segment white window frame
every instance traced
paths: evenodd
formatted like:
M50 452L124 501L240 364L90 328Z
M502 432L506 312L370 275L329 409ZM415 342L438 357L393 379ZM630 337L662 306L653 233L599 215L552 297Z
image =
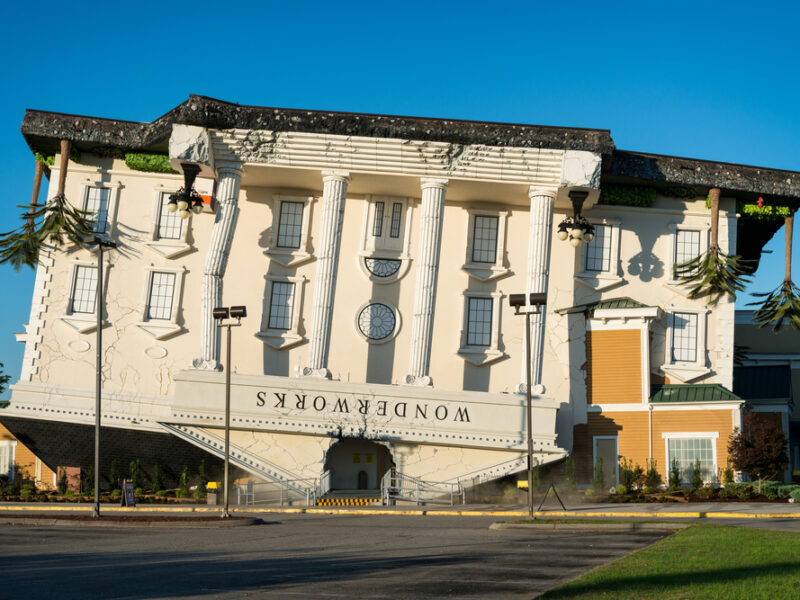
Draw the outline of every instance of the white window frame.
M76 313L72 311L72 305L75 292L76 278L76 274L78 267L84 267L97 269L98 263L92 260L71 259L70 264L68 286L68 292L65 303L62 308L62 314L57 318L81 334L88 333L95 330L97 325L96 313ZM104 262L103 285L103 293L107 295L108 289L108 275L111 266L109 262ZM107 307L103 319L103 327L107 324L106 316L107 314ZM99 300L96 298L95 303Z
M177 192L177 187L168 187L161 184L157 184L154 189L154 203L152 225L149 238L145 243L146 246L160 256L169 259L174 258L189 251L193 248L188 242L188 235L190 228L192 218L191 214L187 219L182 219L182 228L181 237L174 239L163 239L159 237L159 231L160 225L162 196L171 194Z
M665 327L666 333L665 337L664 360L661 370L674 378L686 383L710 373L707 361L707 316L710 311L706 308L670 306L664 309L665 315ZM684 313L697 315L697 328L696 361L672 361L673 328L670 324L672 317L675 313L680 314Z
M500 348L500 319L502 300L505 296L501 291L488 292L464 291L463 296L463 305L462 328L460 339L460 346L457 352L464 360L476 366L485 366L508 356ZM481 346L471 346L467 344L468 338L469 302L470 298L489 299L493 300L492 307L492 312L490 345L485 347Z
M0 440L0 446L6 446L11 448L10 457L10 462L8 476L8 481L13 482L15 478L16 470L16 447L19 441L15 440Z
M683 283L674 278L675 257L677 246L677 235L678 231L691 231L700 233L700 255L706 253L709 246L709 236L710 226L703 224L692 224L672 222L668 224L668 230L670 238L670 251L666 266L666 270L665 274L668 280L664 282L665 287L687 298L692 286Z
M402 326L402 322L400 313L396 306L391 302L381 298L374 298L360 305L355 313L353 322L355 332L359 339L373 345L380 345L391 341L397 336ZM372 339L364 335L359 325L359 316L364 309L373 304L381 304L386 306L393 311L395 322L395 326L391 334L384 338L378 340Z
M614 486L619 485L620 480L619 471L620 464L619 441L619 436L603 435L595 435L593 438L593 449L592 472L592 477L594 477L594 470L597 460L597 439L611 439L615 440L616 452L616 462L615 466L616 476L616 480L613 484ZM610 482L604 482L607 484Z
M265 275L265 300L263 305L262 318L260 330L254 335L267 345L277 350L283 350L304 342L306 338L299 333L304 291L304 286L308 279L303 276L289 276ZM293 283L295 287L292 302L292 316L290 329L286 330L270 329L269 324L270 309L272 300L272 286L273 282Z
M381 195L365 195L362 222L361 246L357 256L358 265L363 275L373 283L382 285L393 283L405 276L409 269L410 263L409 247L413 212L411 198L404 197ZM376 202L384 202L384 215L383 236L388 236L391 228L391 214L393 204L398 203L402 205L402 213L401 232L395 247L378 247L373 231L376 206ZM398 270L392 275L388 277L380 277L373 274L366 266L366 259L373 259L396 260L400 262Z
M312 195L298 196L277 194L273 195L271 208L272 216L272 222L267 247L264 253L277 263L285 267L295 266L313 259L310 249L310 228L312 205L316 198ZM278 246L278 241L280 221L280 210L282 202L295 202L303 204L300 244L298 248L286 248Z
M85 209L90 188L103 188L109 190L107 220L107 224L106 231L101 234L94 233L87 237L89 241L96 235L104 240L111 240L116 230L116 219L117 209L120 192L122 185L120 181L110 182L86 178L81 185L81 199L79 209ZM94 248L90 247L89 250L96 251L96 245Z
M712 479L708 481L704 481L704 483L717 483L718 473L717 441L719 437L719 432L663 432L662 436L665 446L665 459L667 463L667 470L671 469L671 463L669 455L669 439L711 439L713 465L712 466ZM683 482L687 484L690 482Z
M469 276L484 282L504 277L510 273L506 260L506 243L507 223L509 214L509 210L501 210L475 207L466 209L469 213L465 262L461 267ZM496 217L498 219L497 240L495 259L493 263L473 262L475 221L478 216Z
M624 280L620 264L620 251L621 223L620 219L602 218L588 218L591 224L597 226L611 226L611 237L609 271L586 271L586 250L583 241L576 255L576 272L574 277L575 281L597 291L605 290L621 284Z
M183 286L186 270L184 266L174 267L155 266L151 264L144 267L146 273L140 312L140 320L135 324L138 328L157 340L162 340L184 331L184 327L178 324L177 319L180 308L180 301L182 297ZM148 312L153 274L158 273L170 273L175 275L175 282L173 293L171 315L169 319L148 319Z

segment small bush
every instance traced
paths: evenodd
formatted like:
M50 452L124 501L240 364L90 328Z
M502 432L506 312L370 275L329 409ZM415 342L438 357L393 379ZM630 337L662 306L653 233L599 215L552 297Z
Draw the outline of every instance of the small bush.
M657 487L653 486L645 485L642 491L646 494L653 494L657 491Z
M170 493L166 490L159 490L155 492L156 496L161 497L167 497L169 494Z
M734 483L734 471L729 462L723 471L722 476L722 480L723 484Z
M670 491L676 491L681 489L682 484L680 467L679 466L677 459L673 459L671 465L669 475L668 486Z
M791 492L789 497L795 501L793 502L800 503L800 489L796 489Z
M795 489L800 490L800 485L794 484L790 484L788 485L783 485L778 487L777 491L778 497L783 498L788 498Z
M159 464L155 464L153 468L152 483L152 488L153 492L157 493L163 489L163 483L162 479L161 468Z
M137 496L143 496L144 494L145 493L143 488L141 487L136 487L134 490L134 494Z
M648 467L644 474L642 482L644 488L657 488L662 482L662 478L657 468L657 460L648 460Z
M66 469L62 468L60 471L59 477L57 483L57 488L60 494L64 495L67 490L67 484Z
M703 487L703 478L702 476L700 459L698 458L695 462L693 466L691 480L691 487L694 489L699 489Z
M71 497L75 496L75 492L72 490L68 489L63 492L63 494L64 496Z
M624 495L628 494L630 490L626 485L622 484L623 485L617 485L614 489L616 494L620 495Z
M111 496L121 496L122 494L122 490L120 489L112 489L110 493Z

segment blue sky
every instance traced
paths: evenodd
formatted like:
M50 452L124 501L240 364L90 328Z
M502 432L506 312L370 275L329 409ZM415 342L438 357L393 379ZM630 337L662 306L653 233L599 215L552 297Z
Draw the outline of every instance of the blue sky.
M800 50L796 34L800 5L795 2L550 2L467 2L340 3L294 2L165 3L141 1L134 3L6 3L0 10L0 48L3 58L3 91L0 95L0 163L7 193L0 209L5 231L17 226L19 205L30 201L34 161L18 129L26 108L144 121L152 121L194 93L245 104L472 119L610 129L618 148L740 163L800 171ZM17 274L5 266L0 267L4 309L0 315L0 360L14 382L19 374L23 346L12 337L28 319L33 280L30 269ZM780 283L783 271L783 230L771 241L751 291L766 291ZM800 279L800 224L795 229L795 280Z

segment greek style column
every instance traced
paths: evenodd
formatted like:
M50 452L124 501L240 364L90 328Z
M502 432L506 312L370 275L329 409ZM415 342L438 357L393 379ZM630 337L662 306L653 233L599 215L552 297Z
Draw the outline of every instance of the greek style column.
M447 179L421 178L422 196L419 241L411 342L409 374L405 378L405 383L413 385L432 385L429 373L434 310L436 294L445 194L448 183Z
M218 164L217 170L218 178L216 197L217 209L205 263L202 282L201 311L201 358L193 360L193 368L212 370L220 369L219 354L219 332L212 314L213 308L221 306L223 278L238 213L238 199L242 172L240 164L230 164Z
M329 378L328 360L331 324L345 199L350 174L341 172L323 171L323 184L322 212L319 239L316 250L317 260L312 310L312 320L309 335L309 344L308 365L302 370L305 376Z
M526 277L526 296L531 293L543 293L547 295L551 247L553 210L556 191L539 189L531 186L529 190L530 208L528 259ZM543 394L545 389L541 382L545 333L545 306L540 314L531 314L531 364L527 366L524 352L522 358L522 382L518 389L525 393L526 369L531 368L531 376L532 394Z

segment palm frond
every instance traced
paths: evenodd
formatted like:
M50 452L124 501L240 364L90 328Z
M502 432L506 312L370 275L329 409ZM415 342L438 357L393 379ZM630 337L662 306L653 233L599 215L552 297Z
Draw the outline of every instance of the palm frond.
M749 282L749 261L742 260L740 256L726 255L718 246L712 245L707 252L675 267L675 277L684 284L692 286L687 294L689 298L694 299L708 295L710 303L715 304L723 294L730 294L734 299L737 291L743 291Z
M779 332L784 324L788 323L794 328L800 330L800 289L790 281L786 280L778 287L770 292L762 293L752 293L754 297L763 298L765 300L748 303L748 306L759 305L753 316L753 322L761 328L771 326L774 332Z

